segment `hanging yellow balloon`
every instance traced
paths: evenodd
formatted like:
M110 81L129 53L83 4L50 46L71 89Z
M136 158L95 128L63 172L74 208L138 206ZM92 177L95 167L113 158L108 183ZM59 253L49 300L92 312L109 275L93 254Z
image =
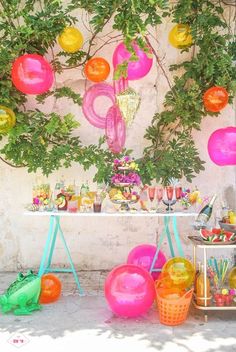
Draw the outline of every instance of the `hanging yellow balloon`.
M10 131L12 127L14 127L16 122L16 118L14 113L11 109L4 106L0 105L0 134L6 134Z
M172 46L179 49L189 46L192 44L192 38L189 25L183 24L176 24L172 29L169 34L169 41Z
M59 44L63 50L69 53L74 53L80 50L83 44L83 38L82 34L77 28L73 27L66 27L63 31L58 38L58 40Z

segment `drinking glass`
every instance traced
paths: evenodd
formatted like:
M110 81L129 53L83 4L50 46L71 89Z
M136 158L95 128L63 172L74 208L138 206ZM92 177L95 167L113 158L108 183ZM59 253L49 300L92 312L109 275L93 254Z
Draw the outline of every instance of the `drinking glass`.
M161 202L163 198L164 190L162 186L161 185L156 187L157 203L157 212L160 206L160 202Z
M155 198L156 188L157 187L153 187L152 186L148 187L148 193L149 199L151 203L151 210L155 210L155 208L153 206L153 202Z
M163 203L169 206L165 209L168 211L173 211L173 208L171 208L171 204L172 205L176 203L176 200L174 196L174 186L172 185L170 185L165 187L166 199L163 200Z

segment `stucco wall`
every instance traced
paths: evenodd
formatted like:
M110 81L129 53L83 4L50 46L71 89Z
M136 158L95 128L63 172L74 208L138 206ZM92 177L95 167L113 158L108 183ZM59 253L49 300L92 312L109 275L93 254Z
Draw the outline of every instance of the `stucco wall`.
M0 270L17 270L21 268L38 267L48 228L48 219L23 217L24 206L31 201L32 187L35 178L35 174L28 174L25 169L13 169L2 163L0 167ZM126 260L129 249L140 243L153 243L156 239L156 230L160 234L161 221L150 219L125 219L120 218L111 220L94 218L93 220L83 218L77 219L72 222L67 219L63 220L62 224L73 258L79 269L108 269ZM206 162L205 169L193 182L204 194L211 195L215 192L219 194L219 198L227 196L232 208L235 204L236 167L218 167L211 162L208 156L206 147L209 136L215 129L230 125L235 125L235 111L232 106L228 106L222 113L219 118L206 118L202 124L202 131L194 133L194 138L199 149L202 157ZM138 91L142 99L141 106L133 124L128 130L126 147L134 149L133 157L139 157L146 143L143 137L146 128L150 123L155 112L162 110L164 96L168 88L165 78L155 63L149 75L141 80L129 84ZM88 144L97 142L103 131L92 127L83 116L81 108L70 104L65 100L56 101L49 99L43 110L49 112L53 110L63 113L73 112L82 126L77 130L83 143ZM168 42L168 33L172 25L169 20L151 32L158 42L152 40L166 69L171 64L180 62L191 54L182 54L177 50L171 47ZM87 179L92 186L93 168L85 173L77 164L69 169L59 171L52 174L48 180L53 187L57 179L63 174L67 181L75 180L79 185ZM57 87L65 85L72 87L83 95L85 88L89 86L80 70L69 70L57 77ZM179 222L183 242L187 256L191 255L192 249L187 239L187 235L190 231L191 219ZM104 47L98 54L111 61L113 51L117 43L113 43ZM62 264L66 263L62 245L58 243L57 250L53 262ZM81 14L78 14L78 26L84 34L85 40L89 40L90 34L81 21ZM110 33L109 25L96 44L97 49L107 38L106 33ZM36 105L34 98L30 97L28 105L32 110ZM166 243L162 249L168 253ZM112 83L112 74L107 81ZM83 15L85 22L87 16ZM187 185L184 180L182 185Z

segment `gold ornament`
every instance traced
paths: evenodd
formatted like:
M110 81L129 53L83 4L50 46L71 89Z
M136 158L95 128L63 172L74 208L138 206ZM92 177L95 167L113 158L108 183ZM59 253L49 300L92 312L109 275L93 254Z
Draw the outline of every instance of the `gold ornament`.
M135 115L136 114L138 110L140 105L141 99L140 95L133 89L131 88L127 88L126 90L116 95L116 100L127 126L130 126L134 119Z
M0 105L0 134L7 134L15 124L16 122L16 118L14 113L11 109L4 106Z

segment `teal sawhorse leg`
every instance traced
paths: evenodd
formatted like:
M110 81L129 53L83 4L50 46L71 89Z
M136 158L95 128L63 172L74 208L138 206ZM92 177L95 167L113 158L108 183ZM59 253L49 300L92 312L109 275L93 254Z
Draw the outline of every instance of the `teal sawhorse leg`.
M162 268L154 268L155 264L157 260L160 249L165 237L167 237L171 255L173 257L175 257L175 253L174 251L173 244L169 227L170 218L172 218L172 224L176 245L180 256L184 258L184 254L179 234L177 227L177 220L176 216L168 216L164 217L164 230L163 230L157 246L157 249L155 254L149 271L150 273L155 272L160 272Z
M65 240L63 232L60 225L60 216L51 215L50 220L49 229L42 257L38 274L41 277L44 273L51 272L56 272L73 273L75 281L77 285L80 295L85 295L79 281L70 253L69 249ZM69 261L71 269L55 268L51 268L52 257L55 247L56 239L59 232L59 234L61 239ZM47 260L47 266L45 264Z

